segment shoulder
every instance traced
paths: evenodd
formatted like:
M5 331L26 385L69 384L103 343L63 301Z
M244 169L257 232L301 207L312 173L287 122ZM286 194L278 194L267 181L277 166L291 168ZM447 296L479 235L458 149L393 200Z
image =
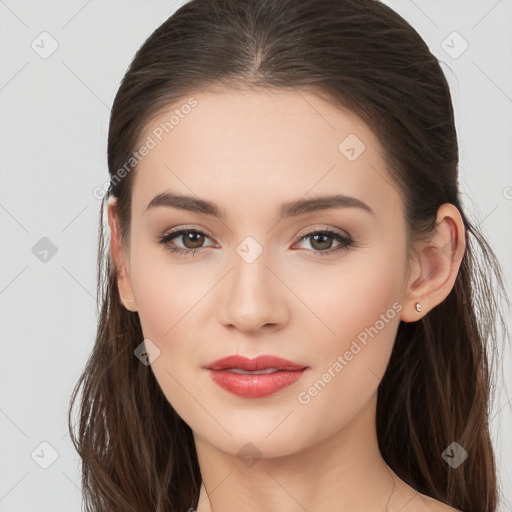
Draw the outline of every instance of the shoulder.
M399 478L395 473L391 471L395 481L398 494L397 505L400 512L464 512L429 496L422 494Z
M463 512L444 503L420 493L417 493L416 497L411 503L412 506L409 511L408 507L406 512Z

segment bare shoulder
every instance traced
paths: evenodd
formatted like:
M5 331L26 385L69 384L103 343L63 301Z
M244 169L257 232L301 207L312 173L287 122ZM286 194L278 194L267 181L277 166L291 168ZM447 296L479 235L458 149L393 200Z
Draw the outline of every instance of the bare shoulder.
M422 494L415 491L413 497L408 499L407 503L399 509L402 512L464 512L442 502Z
M437 500L422 494L418 493L417 499L413 501L418 502L418 506L414 510L414 512L464 512L459 510Z
M397 488L397 498L396 505L399 512L465 512L419 492L399 478L391 469Z

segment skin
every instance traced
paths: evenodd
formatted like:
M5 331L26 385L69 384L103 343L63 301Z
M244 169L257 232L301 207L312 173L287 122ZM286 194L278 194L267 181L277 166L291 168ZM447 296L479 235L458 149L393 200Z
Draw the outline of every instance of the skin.
M443 511L456 510L422 495L400 480L385 463L378 448L375 425L377 388L387 366L400 320L414 323L445 299L454 285L464 247L464 227L459 211L448 203L439 208L435 234L414 246L413 260L408 267L406 227L401 193L388 174L377 137L355 114L337 109L311 92L213 91L194 95L199 104L139 163L134 180L129 252L123 250L119 234L115 199L109 200L108 217L111 233L111 249L118 271L119 293L126 308L139 314L145 339L150 339L161 351L150 367L169 402L193 431L203 482L197 511L210 512L278 510L283 512L333 510L374 511ZM230 354L256 355L273 354L311 367L300 381L268 397L255 399L237 397L216 385L202 365ZM396 303L402 307L334 378L305 405L297 397L319 379L365 328L372 326ZM278 220L278 208L283 202L332 194L337 191L365 202L375 214L353 207L318 211ZM144 211L153 196L168 190L216 202L226 213L226 219L162 206ZM172 254L156 240L174 228L187 227L206 233L202 249L193 256ZM309 228L333 230L349 236L358 244L344 249L334 237L322 245L301 237ZM337 147L350 134L355 134L367 147L354 161L349 161ZM254 262L248 264L235 250L247 236L252 236L264 250ZM237 453L250 442L257 461L248 467ZM148 124L141 140L170 116L167 111ZM194 245L181 235L168 244L191 249ZM331 255L314 257L324 246Z

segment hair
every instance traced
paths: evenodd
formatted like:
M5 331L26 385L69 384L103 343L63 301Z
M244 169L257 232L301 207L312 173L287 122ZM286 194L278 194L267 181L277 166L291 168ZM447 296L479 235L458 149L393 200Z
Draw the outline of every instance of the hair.
M198 505L201 477L191 429L177 414L163 394L150 367L140 363L133 351L144 339L138 314L127 310L120 301L116 269L103 235L103 207L108 195L116 198L123 249L129 247L131 200L134 172L129 172L119 181L117 173L131 158L146 127L156 116L193 94L216 90L255 90L311 91L335 106L357 114L377 136L383 148L386 165L403 198L409 243L429 236L435 227L437 209L446 202L459 208L466 231L466 245L456 280L447 298L416 322L400 322L387 370L379 385L376 424L379 446L385 462L403 480L419 492L464 511L495 512L499 499L496 466L489 430L489 418L494 384L492 368L497 354L496 339L508 330L500 308L500 296L508 303L500 263L477 226L471 224L463 211L458 184L458 145L449 86L438 62L416 30L393 10L376 0L193 0L183 5L150 35L134 56L117 92L111 112L108 140L110 187L101 204L99 233L97 298L99 315L95 344L71 397L68 420L72 441L81 458L83 497L86 511L183 511ZM454 440L468 452L468 457L456 470L448 466L441 454ZM77 436L73 431L70 415L82 388Z

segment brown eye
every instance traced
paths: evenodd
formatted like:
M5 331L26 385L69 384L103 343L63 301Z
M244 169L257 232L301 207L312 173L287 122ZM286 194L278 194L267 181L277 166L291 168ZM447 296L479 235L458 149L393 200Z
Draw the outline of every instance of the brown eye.
M182 238L183 245L188 249L195 249L201 247L204 242L205 236L204 234L197 232L193 232L191 231L180 235Z
M311 253L315 256L322 256L331 255L340 250L348 250L349 247L355 245L354 241L349 236L345 236L337 232L329 230L316 230L301 236L299 242L309 240L309 244L312 249ZM336 247L332 248L334 240L338 242Z
M326 250L331 248L334 238L332 235L324 234L316 234L314 235L310 235L311 241L311 245L314 249L319 250Z
M210 239L207 235L201 231L189 229L180 229L161 236L158 239L159 243L163 245L167 250L177 254L188 254L193 255L198 250L208 247L208 245L204 246L205 239ZM175 239L178 243L178 244L174 242Z

